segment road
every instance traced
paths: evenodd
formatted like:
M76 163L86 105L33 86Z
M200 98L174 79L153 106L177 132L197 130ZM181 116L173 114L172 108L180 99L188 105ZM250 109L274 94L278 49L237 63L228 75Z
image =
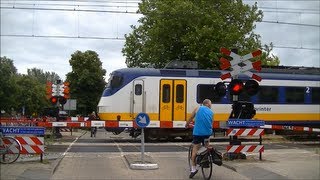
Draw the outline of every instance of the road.
M79 139L69 148L68 152L72 153L83 152L91 153L98 152L141 152L141 143L140 139L134 139L129 137L127 133L122 133L119 135L114 135L101 129L100 128L96 138L92 138L88 136ZM149 143L145 143L145 152L187 152L190 144L189 142L182 142L177 140L174 142L163 142ZM301 143L284 142L263 143L266 149L309 149L320 148L320 143L300 142ZM49 145L46 152L65 152L69 145L73 140L73 139L63 141L66 143ZM220 151L225 151L228 141L223 141L220 139L214 141L220 141L211 143ZM259 142L245 142L242 144L256 144Z
M88 132L80 138L71 142L71 141L55 143L54 145L48 146L47 151L56 152L63 152L64 156L58 164L51 178L52 179L136 179L188 179L189 171L187 156L188 143L170 142L172 143L146 143L146 151L145 155L147 160L150 160L158 165L159 169L149 170L139 170L131 169L127 156L133 156L140 160L141 160L141 151L140 153L141 143L137 140L133 139L124 133L117 136L103 130L100 128L96 138L91 138ZM215 165L213 179L248 179L248 178L228 168L221 166L221 167ZM193 179L203 179L200 172Z
M187 152L190 142L168 142L146 143L145 148L146 151L145 156L152 159L152 161L158 164L159 168L155 170L134 170L129 167L126 156L133 155L139 159L141 156L141 144L139 139L133 139L125 133L116 136L100 128L96 138L90 137L88 133L75 140L69 140L48 146L47 152L60 152L64 155L56 167L51 179L188 179L189 170L187 163ZM257 154L250 155L246 162L248 163L236 162L227 162L222 166L214 166L214 173L212 179L259 179L265 177L269 179L290 179L295 178L318 179L318 175L319 163L313 159L319 158L319 154L314 154L314 150L320 148L319 143L286 143L281 142L277 143L264 143L267 150L264 161L259 162ZM213 143L216 148L222 152L225 152L227 142ZM193 179L202 179L200 172ZM304 157L297 161L297 157ZM274 169L275 165L279 168ZM294 163L289 159L293 159Z
M188 179L189 171L187 158L187 150L190 142L181 142L177 140L173 142L168 142L146 143L146 147L145 160L158 164L158 169L150 170L135 170L130 168L128 157L134 157L130 160L141 160L141 144L139 139L133 139L126 133L122 133L117 136L105 131L100 128L96 138L91 138L89 133L79 130L71 135L70 132L63 132L64 135L62 139L53 141L46 140L47 147L45 151L43 163L39 162L39 156L21 155L17 162L10 164L0 165L0 179L50 179L54 180L69 179L178 179ZM263 139L265 149L260 162L258 153L248 153L246 160L223 161L224 166L214 166L214 170L212 179L300 179L320 179L320 151L319 140L312 142L289 142L278 136L269 136L265 135ZM215 138L213 143L215 147L224 153L228 142L224 142ZM192 179L202 179L200 172Z

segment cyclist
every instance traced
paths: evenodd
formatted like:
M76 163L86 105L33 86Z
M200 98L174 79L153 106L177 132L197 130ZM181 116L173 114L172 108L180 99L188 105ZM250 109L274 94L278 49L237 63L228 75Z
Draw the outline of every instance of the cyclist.
M96 137L97 129L97 127L91 127L91 137ZM96 115L94 111L89 115L89 119L87 120L92 121L96 120Z
M196 161L195 163L196 154L200 148L201 147L201 143L204 144L204 140L209 138L210 137L212 133L213 115L214 114L211 108L212 103L209 99L205 99L202 104L202 105L194 109L191 115L191 116L186 123L186 128L188 127L190 122L195 118L195 122L193 130L193 139L192 144L193 142L192 157L192 166L189 178L192 178L198 171L196 167Z

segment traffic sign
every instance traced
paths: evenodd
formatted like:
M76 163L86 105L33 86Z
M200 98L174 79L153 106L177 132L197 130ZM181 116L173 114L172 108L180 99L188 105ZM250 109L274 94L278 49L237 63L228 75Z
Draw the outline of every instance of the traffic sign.
M44 135L45 133L45 128L41 127L27 127L11 126L4 126L0 127L4 135L5 134L25 134L40 135Z
M149 125L150 123L150 119L148 115L149 114L144 113L140 113L136 116L135 120L136 124L141 128L143 128Z
M244 74L258 81L261 81L261 77L251 72L249 72L249 70L254 69L258 71L261 71L261 61L252 62L248 60L257 56L261 55L262 51L261 50L257 50L251 53L241 56L225 48L221 48L220 51L222 53L233 58L233 60L229 61L223 57L219 59L221 63L220 68L223 70L227 69L231 67L232 67L232 71L221 75L222 80L236 76L243 73ZM244 66L239 66L240 62L244 64Z
M265 122L261 120L257 120L245 119L229 119L227 122L227 126L230 127L257 127L264 126L265 124Z

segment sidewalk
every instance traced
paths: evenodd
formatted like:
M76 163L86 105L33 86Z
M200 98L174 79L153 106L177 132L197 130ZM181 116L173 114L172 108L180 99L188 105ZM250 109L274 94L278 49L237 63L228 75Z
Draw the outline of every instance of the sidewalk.
M225 166L229 166L237 172L251 179L309 179L320 179L320 148L315 148L310 150L296 149L286 149L266 150L262 155L262 161L259 161L259 154L254 154L247 156L247 160L237 160L224 162Z
M20 155L19 159L15 162L11 164L0 164L0 179L3 180L15 180L36 179L43 180L50 179L54 168L57 164L57 159L61 158L62 153L44 153L43 160L43 162L40 162L40 155L34 154L36 155ZM62 141L65 140L70 139L74 139L82 135L87 131L78 130L78 132L73 132L72 136L71 137L70 132L62 132L63 136ZM52 142L45 142L45 144L48 143L60 143L55 140Z

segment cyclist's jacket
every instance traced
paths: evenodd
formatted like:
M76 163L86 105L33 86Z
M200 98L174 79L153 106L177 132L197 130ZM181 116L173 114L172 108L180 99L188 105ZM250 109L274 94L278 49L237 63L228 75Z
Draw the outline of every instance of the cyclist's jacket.
M200 106L195 116L195 124L193 130L193 135L200 136L210 136L212 133L213 114L213 111L209 108L206 106Z

